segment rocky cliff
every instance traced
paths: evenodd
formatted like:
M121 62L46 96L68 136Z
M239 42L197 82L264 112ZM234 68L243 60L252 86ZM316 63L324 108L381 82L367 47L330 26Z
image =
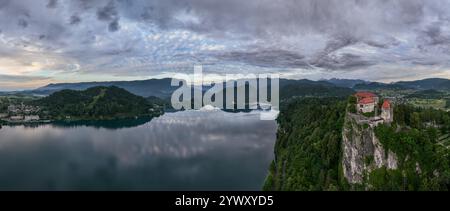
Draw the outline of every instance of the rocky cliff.
M360 115L349 113L354 107L344 100L325 98L318 99L312 98L294 100L282 108L278 120L279 129L275 149L275 159L272 163L263 190L295 190L306 191L329 190L375 190L398 191L437 190L450 190L450 113L437 110L425 110L406 105L396 105L395 112L396 119L391 125L385 124L375 118L370 119ZM438 124L430 125L430 121Z
M368 179L368 177L373 170L385 167L388 169L393 170L398 168L398 160L396 154L389 150L385 150L376 136L374 132L374 125L372 125L361 116L352 114L347 114L345 118L344 126L342 134L342 163L343 175L349 184L364 184Z

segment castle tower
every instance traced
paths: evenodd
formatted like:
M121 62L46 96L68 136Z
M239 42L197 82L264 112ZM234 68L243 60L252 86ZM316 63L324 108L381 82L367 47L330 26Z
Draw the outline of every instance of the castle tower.
M382 109L381 118L383 118L385 122L392 122L393 118L393 117L391 113L391 104L389 100L384 100L383 104L382 105Z

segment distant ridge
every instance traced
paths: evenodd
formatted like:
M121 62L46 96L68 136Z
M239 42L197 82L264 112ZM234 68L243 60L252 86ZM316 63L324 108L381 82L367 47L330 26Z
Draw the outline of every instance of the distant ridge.
M446 91L450 90L450 80L441 78L433 78L414 81L403 81L392 83L371 82L357 79L334 79L314 81L305 79L298 80L286 79L280 79L280 90L285 92L281 94L285 96L296 95L311 95L321 94L329 92L333 95L339 93L348 93L349 90L345 90L341 88L356 90L377 90L381 89L402 90L408 89L419 90L431 90ZM104 87L114 86L125 89L131 93L137 95L144 97L157 97L163 99L169 99L171 95L178 87L171 87L171 78L165 78L163 79L155 79L132 81L89 82L73 83L64 83L52 84L32 90L15 92L4 92L0 94L6 94L11 93L18 94L49 95L55 92L67 89L79 91L98 86L106 86Z
M450 90L450 81L449 79L437 78L428 78L430 79L426 79L414 81L403 81L395 83L396 84L404 86L409 88L423 90L427 90L431 89L438 90Z
M377 90L382 89L397 90L401 90L408 89L408 88L402 85L396 84L391 84L375 82L369 82L371 83L359 84L355 85L353 88L356 90Z
M330 79L327 79L329 80L323 79L319 81L326 81L335 85L339 87L354 88L355 85L360 84L367 84L371 82L363 80L357 79L343 79L334 78Z
M358 84L354 86L354 89L359 90L367 90L386 89L401 90L399 89L426 90L450 90L450 81L449 79L437 78L430 78L428 79L419 80L413 81L403 81L392 83L384 83L374 82L363 84Z
M160 98L168 98L176 88L170 85L172 79L168 78L162 79L154 79L134 81L121 81L99 82L92 82L70 83L50 84L46 86L30 91L25 91L31 94L45 95L49 95L55 92L60 91L65 89L76 90L85 90L89 88L100 86L108 87L110 86L114 86L125 89L133 94L145 97L149 97L152 96Z

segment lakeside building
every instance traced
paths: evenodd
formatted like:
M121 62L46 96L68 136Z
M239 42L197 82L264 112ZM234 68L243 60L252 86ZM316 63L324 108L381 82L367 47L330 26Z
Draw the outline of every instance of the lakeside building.
M31 116L26 116L24 117L24 121L39 121L40 119L41 118L37 115L29 115Z
M24 116L11 116L10 119L12 121L20 121L24 120Z
M40 108L38 107L27 105L22 104L20 105L9 105L8 108L8 113L12 115L24 114L27 115L34 114L40 111Z

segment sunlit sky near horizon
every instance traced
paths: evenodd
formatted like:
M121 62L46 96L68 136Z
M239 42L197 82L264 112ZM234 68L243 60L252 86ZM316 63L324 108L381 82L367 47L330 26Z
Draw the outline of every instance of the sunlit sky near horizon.
M386 82L421 79L435 77L450 78L450 0L395 0L377 1L353 0L138 0L0 0L0 90L19 90L36 88L50 83L92 81L136 80L171 77L176 73L193 73L193 65L203 65L205 74L262 73L280 73L282 77L296 79L305 78L314 80L333 78L344 78Z

